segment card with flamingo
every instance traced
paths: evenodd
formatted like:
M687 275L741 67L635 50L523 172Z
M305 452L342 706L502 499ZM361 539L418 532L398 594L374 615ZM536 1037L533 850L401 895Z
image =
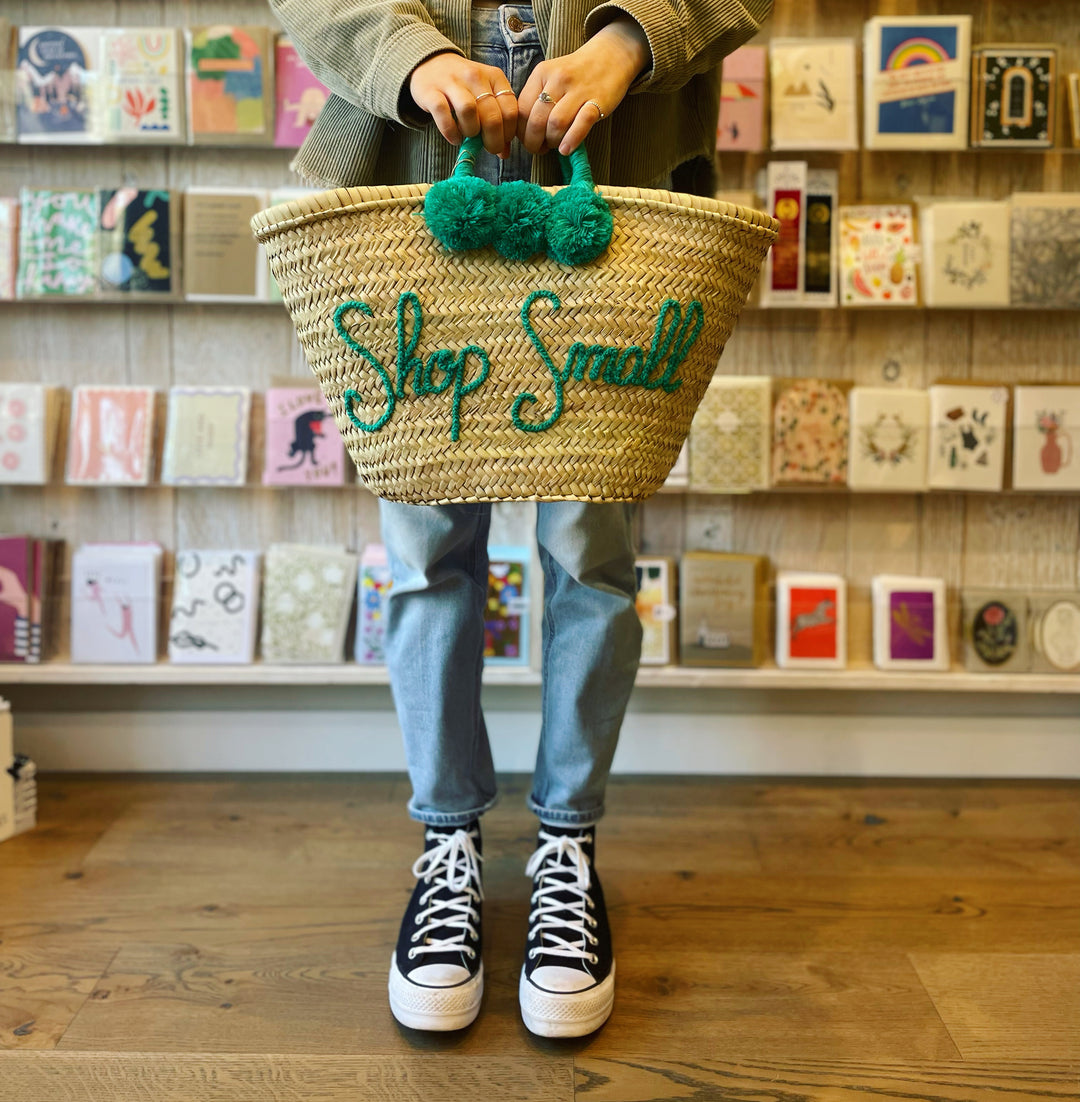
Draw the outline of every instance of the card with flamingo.
M71 573L71 661L77 663L153 663L157 656L158 606L162 547L153 543L141 544L90 544L79 547L73 555Z
M838 575L823 573L800 573L783 571L777 577L777 630L776 659L779 667L843 669L847 663L846 628L846 581Z
M176 28L159 27L155 28L108 28L102 32L102 97L105 138L110 141L149 141L177 143L185 141L186 129L184 112L182 32Z
M146 485L151 479L154 390L148 387L114 387L78 386L73 391L67 462L66 481L70 484Z

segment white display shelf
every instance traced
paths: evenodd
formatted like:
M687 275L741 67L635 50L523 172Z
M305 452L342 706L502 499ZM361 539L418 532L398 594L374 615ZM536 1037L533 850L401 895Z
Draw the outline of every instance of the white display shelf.
M639 688L866 691L879 692L963 692L1080 694L1080 674L1012 674L972 673L959 666L948 672L884 672L873 667L852 667L845 670L786 670L771 666L754 669L726 669L642 666L635 681ZM6 685L46 684L65 685L278 685L283 686L388 685L386 667L350 663L312 666L263 664L224 666L171 664L163 661L152 665L90 665L57 661L33 665L9 664L0 667L0 691ZM528 687L540 685L540 673L530 669L488 666L483 677L487 685Z

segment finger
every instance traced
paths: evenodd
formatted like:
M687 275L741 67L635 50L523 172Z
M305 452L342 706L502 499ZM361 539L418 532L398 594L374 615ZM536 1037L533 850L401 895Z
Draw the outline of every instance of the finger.
M433 95L432 102L418 105L430 114L439 131L448 142L454 145L460 145L463 140L463 136L454 117L450 103L442 93L437 93L437 100Z
M519 107L518 102L511 89L507 88L506 94L497 94L496 103L499 105L502 117L504 147L508 149L517 134Z
M468 87L462 84L453 84L445 91L449 100L461 132L465 137L474 137L481 133L481 125L479 107L476 100L476 94Z
M542 62L532 73L517 98L518 112L517 136L524 145L527 126L533 110L537 102L537 98L544 85L544 67Z
M524 129L525 133L523 143L528 151L535 155L540 154L553 146L548 140L549 121L559 102L558 90L549 85L542 89L532 107ZM545 93L550 98L551 102L543 98ZM519 122L519 135L522 128Z
M600 118L598 110L593 103L586 102L578 112L573 122L564 135L558 147L559 151L562 155L567 156L583 142L593 127Z
M579 96L568 94L558 101L552 108L548 116L544 137L544 145L548 148L558 148L561 144L564 137L580 114L582 104Z

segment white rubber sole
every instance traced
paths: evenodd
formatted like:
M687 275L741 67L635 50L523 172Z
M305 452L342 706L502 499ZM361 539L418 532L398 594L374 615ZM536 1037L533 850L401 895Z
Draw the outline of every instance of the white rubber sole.
M614 1001L615 979L615 966L613 961L611 973L601 984L584 992L556 993L541 990L528 980L523 966L519 983L519 1004L524 1023L533 1034L545 1037L582 1037L600 1028L611 1014Z
M483 967L482 962L476 975L465 983L448 988L426 987L411 983L400 972L396 965L396 954L392 954L388 986L390 1007L395 1018L402 1025L413 1029L433 1031L450 1031L464 1028L472 1023L478 1015L483 993Z

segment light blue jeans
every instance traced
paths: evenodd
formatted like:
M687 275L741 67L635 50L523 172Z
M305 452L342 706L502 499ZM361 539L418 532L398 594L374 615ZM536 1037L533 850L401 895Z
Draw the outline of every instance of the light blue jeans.
M488 581L489 504L412 505L379 500L380 520L393 578L386 619L386 657L413 790L407 809L412 818L431 825L461 826L492 808L497 800L495 773L481 702L485 609ZM635 505L619 503L537 502L537 544L544 582L540 743L528 806L546 825L590 825L602 817L607 779L640 658L642 629L637 612L632 527ZM496 9L472 9L472 58L502 68L518 94L542 55L530 5L512 4ZM482 156L477 169L493 183L530 177L530 155L516 142L510 161Z

